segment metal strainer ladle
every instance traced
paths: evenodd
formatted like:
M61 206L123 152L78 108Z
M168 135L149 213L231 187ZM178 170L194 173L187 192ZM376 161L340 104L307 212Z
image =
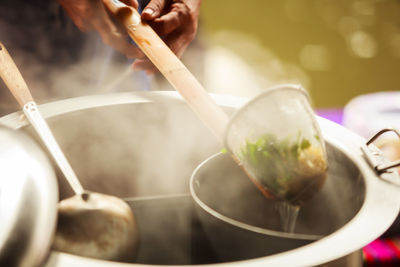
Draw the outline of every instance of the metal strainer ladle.
M79 255L109 260L127 260L135 256L137 242L137 230L134 216L130 207L125 201L116 197L92 192L85 191L79 181L75 173L62 152L46 122L41 115L21 74L4 46L0 41L0 75L9 89L23 109L23 112L50 153L75 193L73 197L62 200L58 206L58 223L57 230L53 245L54 249Z
M304 200L321 185L327 168L326 154L325 149L315 117L310 107L305 91L298 86L286 85L268 91L258 96L240 109L230 121L225 113L206 92L202 86L184 65L147 23L142 21L138 12L134 9L117 0L104 0L109 10L121 23L138 46L170 83L182 96L196 114L232 154L233 158L242 168L253 182L265 196L291 202L296 206ZM280 148L280 153L271 154L272 160L266 160L262 158L268 144L271 144L270 149ZM259 144L260 154L250 151L249 159L257 157L256 161L249 161L243 151L247 149L257 148L257 143L267 142L267 144ZM272 173L282 174L280 178L274 180ZM297 156L297 161L288 159L288 155ZM303 179L290 179L295 173ZM280 163L276 160L286 161ZM298 162L302 164L293 165Z
M325 147L319 126L316 121L314 113L310 106L307 92L300 85L284 84L270 88L255 97L237 111L231 118L226 129L224 141L227 149L239 159L250 176L256 178L258 183L262 186L261 190L279 200L284 200L294 205L301 205L318 192L326 177L327 167L327 159Z

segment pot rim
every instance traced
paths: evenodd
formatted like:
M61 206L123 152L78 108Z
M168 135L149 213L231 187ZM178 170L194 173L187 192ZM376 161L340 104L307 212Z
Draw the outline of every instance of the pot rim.
M316 116L322 131L323 138L334 142L336 146L347 154L359 168L362 173L366 188L365 199L361 208L354 218L337 231L321 239L304 246L288 251L268 256L229 263L210 264L206 266L231 266L239 263L243 266L277 265L282 266L306 266L322 264L350 254L360 249L377 238L388 229L395 219L400 209L399 188L378 177L364 159L360 147L365 144L365 139L337 124L326 119ZM164 91L160 92L128 92L78 97L48 103L39 106L42 115L47 118L86 109L122 104L143 103L165 103L169 102L178 103L184 103L183 99L176 91ZM45 266L121 266L145 266L141 264L131 264L105 261L82 257L53 251ZM247 102L247 98L225 95L210 94L217 104L226 107L237 108ZM0 118L0 123L15 129L18 129L28 124L26 120L20 120L22 112L15 112Z
M283 232L255 226L247 224L237 220L228 217L216 211L210 207L206 204L197 196L195 188L195 181L199 171L208 163L215 158L219 157L224 153L220 152L211 156L198 165L194 171L191 176L189 185L190 187L190 192L192 196L195 201L201 208L212 216L224 222L242 229L261 234L269 236L273 236L282 238L293 239L297 239L313 241L323 238L323 235L316 235L295 233Z

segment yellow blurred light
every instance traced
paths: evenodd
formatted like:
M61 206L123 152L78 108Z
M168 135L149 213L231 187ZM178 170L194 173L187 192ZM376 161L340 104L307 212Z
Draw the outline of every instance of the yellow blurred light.
M362 31L358 31L354 33L349 37L349 45L351 50L355 56L362 58L372 58L376 56L378 52L378 46L376 41L374 37L370 34L366 32Z

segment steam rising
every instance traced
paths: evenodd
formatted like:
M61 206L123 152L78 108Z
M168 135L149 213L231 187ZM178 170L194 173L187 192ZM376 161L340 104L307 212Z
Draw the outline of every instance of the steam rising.
M194 185L195 195L208 207L229 218L245 224L249 227L260 227L267 230L282 231L282 225L279 218L279 214L275 206L278 202L266 199L247 178L245 174L228 158L219 156L207 162L196 174ZM351 160L338 149L328 144L327 148L329 165L328 176L325 183L320 191L301 207L294 233L321 237L329 234L346 224L359 210L364 199L365 193L365 187L360 172Z
M148 104L122 105L85 110L50 119L49 124L83 186L88 190L123 197L133 197L180 194L188 192L190 175L199 163L223 147L184 103L171 105L159 103ZM149 90L150 80L142 73L130 73L128 69L130 62L103 44L96 34L79 32L54 1L45 1L39 6L25 0L17 11L15 2L0 8L0 36L20 69L38 103L77 96L118 91ZM195 70L195 76L201 79L205 88L210 92L232 94L242 96L251 96L273 84L290 82L301 83L308 89L311 84L310 78L299 66L281 60L272 52L262 46L257 39L238 32L221 32L208 40L208 48L196 46L185 54L189 70ZM343 178L345 184L357 183L345 179L350 172L357 180L358 174L352 165L339 170L334 161L330 161L330 169L338 172L327 179L328 186ZM0 116L19 109L16 102L0 82ZM362 201L363 190L357 198L347 194L347 203L355 203L353 210L339 213L336 219L341 225L349 220ZM185 217L153 232L153 241L171 228L182 225L179 230L186 233L191 222ZM348 186L335 187L326 201L337 211L342 207L335 202L343 199ZM70 197L72 192L60 174L59 178L61 198ZM243 196L242 188L229 183L220 187L239 197ZM324 234L338 225L325 229L325 222L320 222L312 234ZM315 212L303 213L305 225L298 226L309 230L308 222L315 219ZM157 75L158 88L164 89L169 88L164 80ZM222 209L235 209L241 204L228 202ZM312 62L312 67L325 68L324 62ZM320 207L318 212L324 216L325 209ZM254 214L253 210L245 209L246 214ZM260 215L256 219L261 221L266 217ZM40 12L44 7L51 12ZM155 212L154 217L160 216L161 212ZM271 221L263 221L264 225ZM53 18L53 23L47 22Z
M99 93L106 83L115 79L123 70L127 69L132 62L103 43L96 32L81 32L73 23L56 1L49 0L31 1L1 1L0 6L0 38L16 63L28 85L36 102L41 103L48 102L52 100ZM15 101L2 82L0 82L0 116L13 112L19 109ZM127 79L118 84L119 90L149 90L148 82L143 82L144 73L139 74L133 74Z
M191 199L188 194L190 177L196 166L209 156L219 151L221 146L210 132L195 116L185 103L128 104L81 111L50 119L49 124L81 182L86 189L126 198L149 197L161 197L155 201L139 201L131 204L137 221L140 241L137 262L151 264L189 264L191 259L191 250L192 212ZM61 199L71 196L72 192L59 173ZM185 194L184 198L175 196Z
M208 156L219 151L222 147L183 102L179 105L151 104L121 105L73 113L50 121L50 126L54 131L56 137L82 182L83 186L89 190L125 197L142 196L150 196L174 193L188 193L188 186L190 176L195 167ZM62 189L64 197L67 192Z

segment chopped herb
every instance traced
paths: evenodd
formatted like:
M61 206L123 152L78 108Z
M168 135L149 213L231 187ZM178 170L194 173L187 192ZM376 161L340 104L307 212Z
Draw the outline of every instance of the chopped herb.
M312 145L311 144L307 139L303 139L302 143L301 141L300 149L303 150L308 148Z
M242 145L240 158L247 170L251 172L265 188L280 199L291 200L287 198L297 197L299 192L303 193L304 189L309 186L311 179L319 178L325 175L327 168L324 155L320 146L313 146L309 140L301 137L301 132L296 137L294 141L289 138L279 140L275 135L267 134L261 137L254 142L247 140L243 147Z

